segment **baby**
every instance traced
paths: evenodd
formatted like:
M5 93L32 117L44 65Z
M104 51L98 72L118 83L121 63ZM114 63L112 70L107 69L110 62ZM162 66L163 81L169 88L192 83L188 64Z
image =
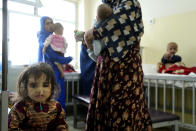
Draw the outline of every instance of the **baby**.
M167 51L162 58L162 64L165 64L163 65L168 64L173 64L177 62L181 62L182 60L182 58L180 56L176 55L175 55L178 49L178 45L174 42L169 42L171 43L168 43L167 47Z
M47 52L46 51L46 48L50 45L53 50L58 54L62 56L64 56L64 52L65 53L68 46L68 45L65 38L63 36L63 30L64 30L63 26L59 23L55 23L54 26L54 34L51 35L45 40L43 49L43 53ZM57 66L61 74L62 79L64 76L64 72L63 65L62 65L59 63L55 62L55 63ZM68 61L70 62L72 59L72 57L67 57Z
M65 120L65 113L61 106L57 101L53 99L57 94L59 90L58 84L57 84L55 75L52 68L48 64L44 63L38 63L40 64L33 65L29 67L28 67L19 75L17 85L17 98L16 102L12 108L11 109L8 116L8 131L15 130L40 130L44 131L49 130L54 131L59 130L64 131L68 131L68 126Z
M93 40L91 44L91 41L88 41L90 42L86 44L88 44L88 48L87 50L89 57L95 61L96 61L97 58L100 53L105 47L104 41L102 40ZM97 13L95 25L97 25L104 21L113 14L113 12L112 8L111 8L106 4L103 4L99 5L97 9ZM78 40L81 38L83 38L84 34L83 32L74 32L76 33L76 40L78 38ZM78 35L80 35L80 37L78 37L77 36Z

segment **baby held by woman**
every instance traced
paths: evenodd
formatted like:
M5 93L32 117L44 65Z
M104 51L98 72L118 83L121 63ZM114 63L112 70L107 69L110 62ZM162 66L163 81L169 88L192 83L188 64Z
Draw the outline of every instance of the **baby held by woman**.
M86 43L88 47L87 51L89 56L92 60L96 61L96 60L100 53L105 47L104 41L102 40L95 40L91 41L87 41L87 43ZM97 14L96 19L95 26L102 23L103 22L113 14L113 12L112 8L111 8L106 4L102 4L98 6L97 10ZM84 39L83 38L84 32L76 31L75 30L76 35L76 39L77 37L79 41ZM78 34L78 38L77 36Z

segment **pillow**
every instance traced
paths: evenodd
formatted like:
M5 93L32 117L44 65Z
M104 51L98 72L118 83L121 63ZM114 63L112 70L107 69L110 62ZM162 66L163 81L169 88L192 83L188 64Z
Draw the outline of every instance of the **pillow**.
M157 74L157 72L156 65L154 64L142 64L142 66L144 74L150 74L148 73L153 74Z

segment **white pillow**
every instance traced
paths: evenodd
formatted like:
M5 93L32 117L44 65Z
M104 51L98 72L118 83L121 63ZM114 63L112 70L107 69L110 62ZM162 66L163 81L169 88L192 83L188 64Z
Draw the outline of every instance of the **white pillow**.
M157 74L157 72L156 65L154 64L142 64L142 66L144 74Z

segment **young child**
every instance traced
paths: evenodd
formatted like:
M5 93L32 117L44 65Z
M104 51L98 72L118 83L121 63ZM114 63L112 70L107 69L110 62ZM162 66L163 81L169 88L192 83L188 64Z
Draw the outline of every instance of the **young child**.
M50 45L53 50L57 53L62 56L64 56L64 54L66 51L68 45L65 39L62 35L63 35L63 26L59 23L55 23L54 26L54 33L56 33L51 35L45 40L43 50L43 54L44 53L46 52L46 48ZM63 65L62 65L59 63L55 62L55 63L57 66L61 74L62 79L64 76L64 72ZM70 61L73 59L70 57L67 58L71 60L68 61Z
M28 67L19 75L17 85L17 101L11 109L8 116L8 125L9 131L14 130L36 130L49 131L49 130L53 131L57 130L62 131L66 131L68 130L68 126L65 120L65 113L61 106L58 102L53 99L57 94L59 88L56 79L55 75L52 69L49 64L43 63L38 63L40 64L33 65Z
M163 65L168 64L173 64L177 62L181 62L182 58L180 56L176 55L175 55L178 49L178 45L174 42L169 42L171 43L168 43L167 47L167 51L162 58L162 64L165 64Z
M182 60L182 58L180 56L176 55L176 53L178 49L178 45L174 42L169 42L171 43L168 43L167 47L167 51L163 56L161 60L162 61L158 63L157 66L157 72L161 73L165 71L165 69L166 69L172 65L178 62L181 62Z
M90 43L89 41L90 44L87 45L90 45L90 48L88 49L87 50L89 56L92 60L96 61L97 58L100 53L105 47L104 41L102 40L93 40L91 45L91 41ZM106 4L100 4L97 9L97 14L96 19L95 26L101 23L102 22L103 22L109 17L113 14L113 12L112 8L111 8ZM76 36L77 34L78 33L78 35L81 37L78 37L79 39L77 40L82 40L79 38L81 38L82 36L82 39L84 34L83 32L81 33L82 32L76 32Z

